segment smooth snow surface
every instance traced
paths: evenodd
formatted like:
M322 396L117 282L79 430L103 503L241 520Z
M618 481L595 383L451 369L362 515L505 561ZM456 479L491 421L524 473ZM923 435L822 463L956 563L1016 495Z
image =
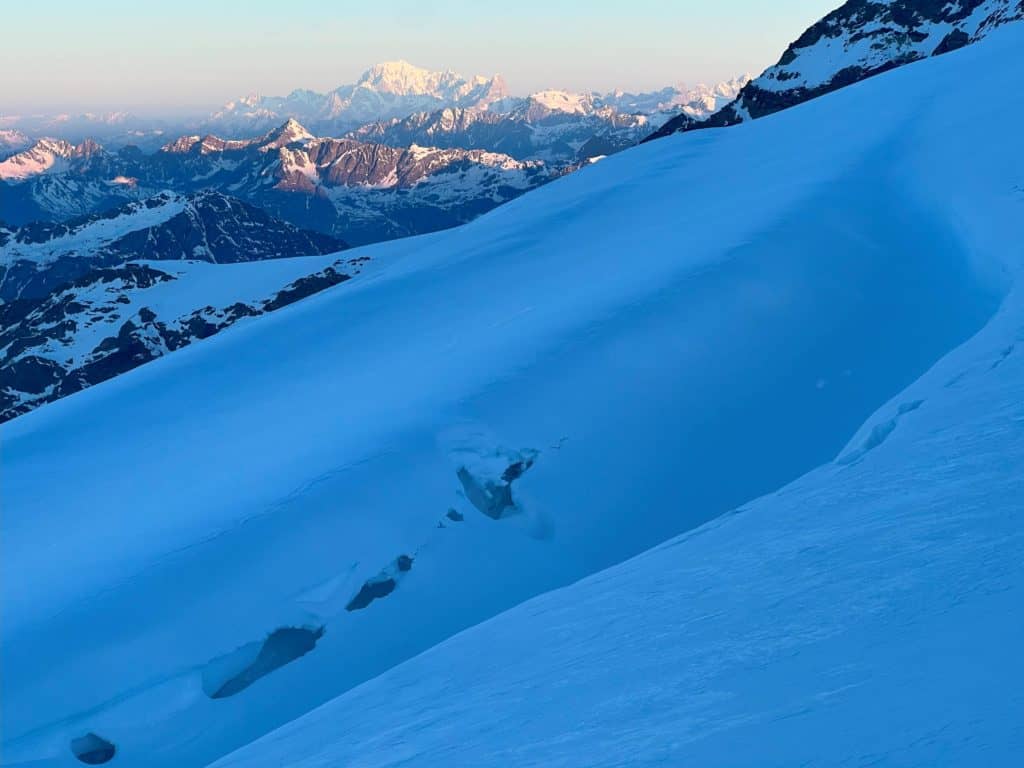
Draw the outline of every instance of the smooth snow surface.
M782 489L625 563L562 590L544 595L458 636L216 763L216 768L443 766L592 766L1011 766L1024 755L1024 613L1024 353L1024 297L1017 279L1001 310L978 336L950 354L870 419L837 458ZM919 65L814 106L757 123L761 133L798 128L803 121L825 121L856 107L870 92L889 101L918 92L918 121L900 126L909 153L893 160L911 184L929 184L971 253L1001 262L1019 276L1024 205L1024 163L1015 147L1024 101L1004 63L1019 56L1024 36L1019 27L942 61ZM934 86L991 78L998 111L991 119L960 118L945 98L932 100Z
M600 571L841 456L784 491L614 570L516 609L331 702L328 706L226 759L225 765L391 765L856 764L860 758L912 766L977 755L1004 765L1021 745L1019 591L1022 558L1014 513L1020 504L1020 368L1012 347L1024 319L1015 285L1021 257L1024 168L1016 133L1024 108L1015 69L1024 33L1009 27L985 42L736 129L690 133L627 151L515 201L461 229L366 249L381 269L3 425L5 515L0 517L4 764L76 765L69 743L91 732L116 747L116 766L200 766L524 599ZM990 321L985 330L872 417L871 413ZM312 650L282 650L273 639L318 636ZM211 675L232 693L211 699ZM957 110L969 97L982 113Z

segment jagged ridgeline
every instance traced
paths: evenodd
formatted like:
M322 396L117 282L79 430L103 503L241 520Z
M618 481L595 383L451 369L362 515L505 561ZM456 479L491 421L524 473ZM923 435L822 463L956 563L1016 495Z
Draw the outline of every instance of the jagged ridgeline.
M744 86L735 100L704 122L684 113L663 125L651 138L707 127L723 127L758 118L804 102L892 69L932 56L944 54L981 39L1004 24L1024 18L1024 3L1019 0L953 0L934 2L915 0L850 0L809 28L785 50L778 63Z

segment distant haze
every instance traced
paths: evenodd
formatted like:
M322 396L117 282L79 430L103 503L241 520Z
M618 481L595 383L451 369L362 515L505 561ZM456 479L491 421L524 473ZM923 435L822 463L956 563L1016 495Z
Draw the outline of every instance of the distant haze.
M467 75L503 73L513 94L523 94L544 88L649 90L680 82L717 82L747 71L756 73L776 61L783 49L809 25L840 3L836 0L638 0L614 3L577 0L524 0L500 5L462 0L392 0L388 2L333 0L248 0L163 0L141 3L136 0L54 0L48 3L4 3L0 52L0 114L29 111L130 109L143 114L206 110L248 92L281 96L298 87L325 91L356 80L364 69L377 62L401 58L431 69L450 68Z

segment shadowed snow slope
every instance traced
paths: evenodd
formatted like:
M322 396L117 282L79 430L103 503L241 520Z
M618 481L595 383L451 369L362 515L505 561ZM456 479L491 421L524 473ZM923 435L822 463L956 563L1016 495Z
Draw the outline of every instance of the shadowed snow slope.
M433 649L217 763L217 768L312 768L316 766L698 766L968 766L1017 764L1024 749L1024 616L1020 610L1024 580L1024 300L1018 283L985 330L947 356L867 422L839 457L780 490L610 570L520 606ZM1015 148L1024 102L1009 73L1024 44L1021 28L940 61L920 65L758 127L762 136L815 123L830 134L831 119L852 109L870 92L889 101L913 93L918 120L900 126L910 157L892 158L914 183L930 184L973 253L996 255L1017 273L1021 252L1024 164ZM933 101L933 86L993 79L994 114L981 120L957 117L956 91Z
M377 271L5 424L2 565L5 760L73 766L70 742L91 733L115 746L117 766L200 766L506 608L604 569L772 490L836 456L866 418L985 325L986 330L866 424L835 465L689 538L498 618L371 682L233 757L229 764L608 765L695 755L694 738L725 738L706 762L778 749L775 765L843 749L928 748L965 709L942 710L921 682L938 674L910 651L914 636L952 652L970 638L938 630L984 624L988 605L1010 604L1017 572L1009 511L1016 431L995 429L1014 412L1016 297L1024 172L1013 128L1024 112L1014 69L1024 35L1009 27L987 42L736 129L692 133L633 149L528 195L458 230L351 252L373 255ZM984 639L1011 642L1020 625L1008 614ZM982 505L987 490L958 480L985 474L1002 504ZM907 742L881 728L885 714L906 717ZM988 644L956 678L988 672ZM994 569L970 592L969 576L984 553ZM804 740L801 711L811 734L834 729L829 745ZM985 452L1006 450L1005 460L985 463ZM982 114L956 109L970 96ZM965 463L951 473L936 457ZM1008 658L999 677L1021 670Z

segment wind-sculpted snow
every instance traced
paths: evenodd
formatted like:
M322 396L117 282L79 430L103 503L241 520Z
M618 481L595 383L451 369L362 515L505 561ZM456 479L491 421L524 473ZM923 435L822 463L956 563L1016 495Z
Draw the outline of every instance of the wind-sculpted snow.
M0 546L5 761L46 766L68 764L73 740L91 732L115 746L118 766L204 765L341 695L334 703L228 759L226 765L531 765L891 763L1010 763L1020 744L1016 615L1021 557L1016 525L1020 361L1011 349L1024 326L1019 289L1023 165L1014 128L1024 112L1013 66L1024 39L1011 24L983 42L735 130L695 132L626 151L512 202L460 229L345 253L372 258L373 272L2 425L5 481ZM687 531L683 541L458 635L526 599L575 582ZM227 658L236 666L204 689L213 662ZM767 501L747 503L815 470ZM955 109L971 96L981 111ZM877 120L856 119L882 103Z

